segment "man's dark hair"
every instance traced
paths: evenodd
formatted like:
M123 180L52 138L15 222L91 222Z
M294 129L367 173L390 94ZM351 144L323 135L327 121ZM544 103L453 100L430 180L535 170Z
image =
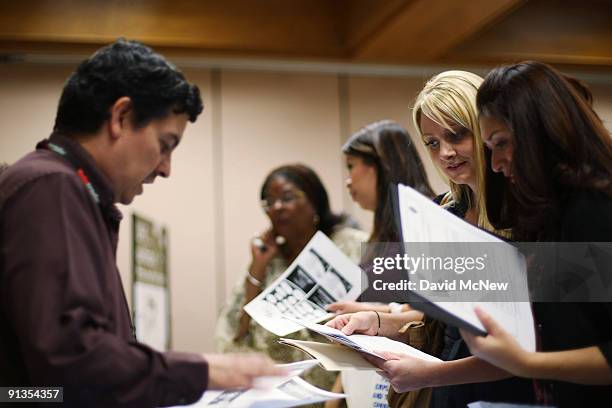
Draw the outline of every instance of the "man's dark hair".
M202 101L198 87L187 82L183 74L174 66L150 48L138 42L121 39L100 49L89 58L81 63L68 79L61 95L55 122L54 131L68 136L74 136L95 133L110 116L110 109L117 99L126 96L132 100L134 112L134 124L137 128L145 126L152 120L164 117L171 113L186 113L190 121L194 122L203 109Z

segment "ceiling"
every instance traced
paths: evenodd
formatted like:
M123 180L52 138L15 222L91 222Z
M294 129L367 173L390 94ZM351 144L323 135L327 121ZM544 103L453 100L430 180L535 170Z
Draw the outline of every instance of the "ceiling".
M406 65L417 64L472 64L487 65L526 59L536 59L552 63L595 70L612 71L612 1L607 0L335 0L23 0L2 2L0 6L0 53L84 54L121 36L142 41L168 54L192 57L230 57Z

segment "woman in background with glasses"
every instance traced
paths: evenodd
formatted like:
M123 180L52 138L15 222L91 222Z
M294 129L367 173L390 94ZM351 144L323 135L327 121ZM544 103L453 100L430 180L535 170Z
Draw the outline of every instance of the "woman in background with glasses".
M261 205L271 223L270 228L251 242L252 260L244 276L234 289L218 320L215 336L217 351L226 352L241 350L248 350L265 352L276 361L283 362L299 361L308 357L299 350L278 343L278 337L260 326L243 310L243 306L253 299L282 274L303 249L318 230L324 233L352 260L356 263L360 260L361 243L367 241L367 235L363 232L346 226L346 216L335 214L331 211L327 192L319 178L313 170L306 166L298 164L292 164L279 167L271 171L264 181L260 192ZM329 390L335 379L335 374L317 367L308 371L305 377L307 381L318 387ZM315 340L315 336L303 330L286 337L302 340Z

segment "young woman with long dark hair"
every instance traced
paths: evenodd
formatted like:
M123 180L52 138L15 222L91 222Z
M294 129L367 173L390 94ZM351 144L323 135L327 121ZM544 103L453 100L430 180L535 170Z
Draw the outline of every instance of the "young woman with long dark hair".
M487 181L487 213L493 225L499 228L511 228L516 241L577 242L612 242L612 140L608 131L593 110L582 89L547 64L535 62L524 62L495 69L488 74L478 93L477 101L483 138L491 153L492 169L506 177ZM612 302L590 302L584 299L580 302L534 302L533 308L541 342L541 352L527 352L487 315L479 312L489 334L485 339L462 333L474 354L517 375L546 380L538 382L542 397L552 397L552 403L560 407L589 406L612 406ZM608 280L612 273L608 264L598 272ZM529 274L543 272L532 265ZM537 297L538 287L531 287L531 292ZM561 270L554 268L549 274L560 274Z

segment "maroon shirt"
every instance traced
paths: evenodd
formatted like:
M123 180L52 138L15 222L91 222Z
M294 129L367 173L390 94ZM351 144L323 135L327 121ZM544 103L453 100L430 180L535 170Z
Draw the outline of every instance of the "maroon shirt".
M196 354L156 351L136 341L125 296L116 264L116 251L121 214L116 207L110 183L96 167L93 160L79 144L69 139L55 135L49 140L65 149L66 157L44 148L45 143L13 165L0 176L0 386L63 386L65 403L76 406L151 407L196 402L205 390L208 378L208 367L202 356Z

